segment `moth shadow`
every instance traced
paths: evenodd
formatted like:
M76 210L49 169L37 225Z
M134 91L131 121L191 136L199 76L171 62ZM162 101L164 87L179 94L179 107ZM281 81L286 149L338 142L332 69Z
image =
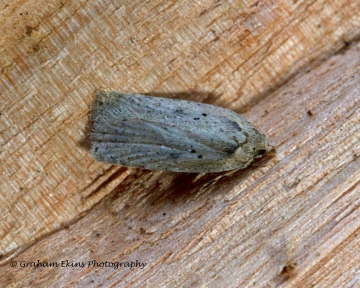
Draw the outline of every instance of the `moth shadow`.
M168 204L175 203L179 204L191 201L197 201L202 198L212 198L217 196L218 194L225 193L240 185L253 174L254 170L267 165L265 164L272 159L273 155L267 155L254 160L250 166L244 169L237 169L228 171L213 173L193 173L171 172L151 171L143 169L136 169L110 194L111 201L115 201L120 198L124 197L124 193L139 193L139 187L144 187L140 194L147 199L143 204L148 207L155 206L167 206Z
M92 114L88 113L88 118L85 127L82 140L81 138L78 143L80 147L88 151L92 150L91 149L91 133L93 130L93 123L91 119L91 115Z
M181 173L174 178L164 193L166 198L178 203L183 202L187 202L190 198L197 199L202 197L211 198L215 197L219 194L225 193L240 185L253 174L254 170L258 169L261 167L266 166L266 163L270 161L273 155L267 155L254 161L250 166L244 169L236 169L222 172L201 174L187 173Z

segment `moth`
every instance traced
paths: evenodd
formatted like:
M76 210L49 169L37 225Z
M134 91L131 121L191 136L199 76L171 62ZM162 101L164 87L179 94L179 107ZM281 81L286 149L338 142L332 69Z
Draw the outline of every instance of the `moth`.
M205 173L225 171L246 168L255 158L275 150L269 145L266 136L262 134L244 118L233 111L213 105L175 99L170 99L106 90L102 90L96 93L90 116L94 127L90 136L91 142L91 154L96 160L107 163L153 170L180 172Z

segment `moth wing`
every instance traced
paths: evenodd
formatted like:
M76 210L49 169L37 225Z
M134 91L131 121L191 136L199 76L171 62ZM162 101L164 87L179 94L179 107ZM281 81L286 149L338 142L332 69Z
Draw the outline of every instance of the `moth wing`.
M153 170L162 170L180 172L208 172L223 171L232 169L247 163L234 163L228 160L246 139L238 121L247 121L239 115L229 110L210 105L181 100L177 100L122 93L113 91L108 94L104 92L98 93L92 112L93 125L92 142L92 154L99 161L126 166L143 168Z

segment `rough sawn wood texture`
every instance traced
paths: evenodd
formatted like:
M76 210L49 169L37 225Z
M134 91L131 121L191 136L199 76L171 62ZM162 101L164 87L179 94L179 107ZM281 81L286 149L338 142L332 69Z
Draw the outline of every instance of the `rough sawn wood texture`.
M315 0L281 1L137 1L43 1L1 1L0 14L0 287L7 287L145 287L356 287L360 285L360 78L360 2ZM231 173L209 174L164 173L107 165L94 161L90 156L86 139L88 115L94 93L101 88L190 100L214 104L240 112L277 146L277 155L256 162L249 168Z

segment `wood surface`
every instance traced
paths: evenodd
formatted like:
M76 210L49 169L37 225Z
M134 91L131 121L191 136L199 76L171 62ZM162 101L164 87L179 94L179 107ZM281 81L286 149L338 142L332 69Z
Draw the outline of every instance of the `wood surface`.
M249 1L158 1L125 0L121 1L54 1L9 0L0 2L0 281L0 287L315 287L360 287L360 277L360 2L347 0ZM190 100L218 105L239 112L269 137L271 144L277 147L276 156L262 159L246 169L230 173L208 174L164 173L102 164L91 158L88 147L88 116L94 93L101 88ZM119 262L137 267L104 267ZM37 267L55 264L60 267ZM97 261L98 265L89 265L89 261Z

